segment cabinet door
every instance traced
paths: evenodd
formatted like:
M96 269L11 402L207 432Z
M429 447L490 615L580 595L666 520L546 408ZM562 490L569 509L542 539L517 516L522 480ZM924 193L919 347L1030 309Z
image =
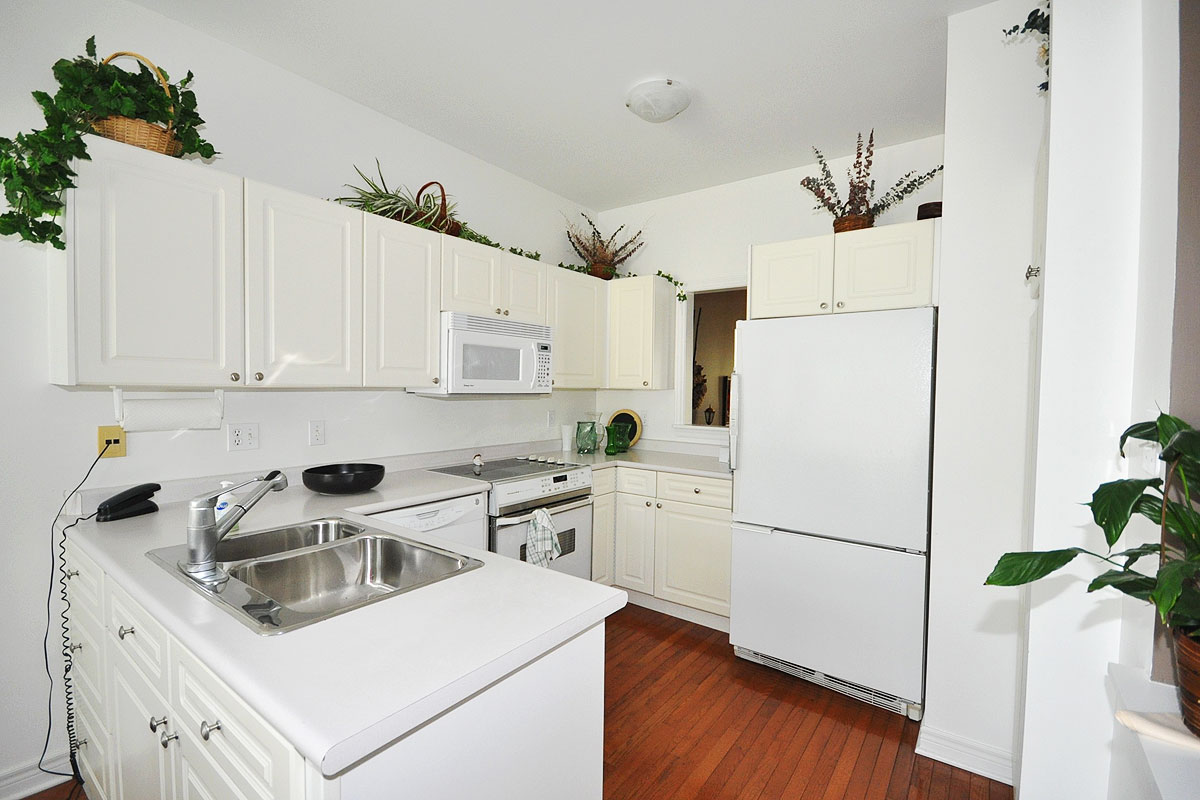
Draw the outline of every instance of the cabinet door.
M647 278L626 278L609 282L609 387L631 389L650 388L653 362L654 326L652 286Z
M731 511L670 501L658 501L655 518L655 595L659 598L724 616L729 616L731 553Z
M615 560L614 585L648 594L654 594L654 581L655 537L654 533L655 515L654 501L647 497L617 493L615 497Z
M501 316L508 301L508 293L503 264L502 253L499 249L453 237L444 237L442 251L441 311L453 311L485 316Z
M592 580L611 585L613 581L615 514L616 495L611 493L593 498L592 558Z
M834 311L841 312L880 310L925 306L931 304L932 296L935 220L922 220L914 222L848 232L836 236L834 295Z
M435 232L369 214L365 218L364 302L364 384L369 387L420 387L433 385L439 374L439 323L442 236Z
M180 747L176 759L175 781L176 793L175 800L267 800L271 796L243 792L201 753L202 743L190 730L184 729L179 740Z
M834 234L784 242L752 246L751 253L749 296L749 318L796 316L829 313L832 307L834 291Z
M363 213L334 203L246 180L247 279L247 385L333 387L362 385Z
M242 179L205 166L186 162L95 137L87 137L92 160L75 163L77 187L69 198L73 228L70 244L74 267L74 313L76 328L73 339L75 376L70 377L70 364L57 379L82 384L184 386L223 386L240 381L244 370Z
M553 332L554 388L601 388L605 386L607 315L607 294L605 282L589 276L563 269L553 268L549 282L548 322Z
M508 298L503 307L503 315L513 320L541 325L547 325L547 297L548 267L541 262L511 253L502 253L504 277L507 283Z
M111 690L110 728L112 737L111 750L110 796L115 800L143 800L147 798L173 798L173 773L171 760L177 741L169 740L165 749L159 737L176 733L176 722L171 717L167 704L149 684L130 660L119 650L109 647L110 660L109 667ZM153 733L149 726L151 718L157 720L167 718Z

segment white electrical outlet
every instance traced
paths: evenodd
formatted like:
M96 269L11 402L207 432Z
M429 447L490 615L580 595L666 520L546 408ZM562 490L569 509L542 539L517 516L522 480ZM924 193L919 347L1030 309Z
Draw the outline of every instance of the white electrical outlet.
M308 444L311 446L325 445L325 420L310 420L308 424Z
M546 426L553 428L556 423L556 410L552 409L547 411L546 416Z
M227 424L227 451L259 449L259 423L254 423Z

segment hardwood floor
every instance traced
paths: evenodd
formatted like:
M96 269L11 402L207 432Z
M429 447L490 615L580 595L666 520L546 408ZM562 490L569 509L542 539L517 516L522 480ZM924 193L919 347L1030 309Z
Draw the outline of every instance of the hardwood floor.
M69 780L59 785L27 797L25 800L67 800L71 795L71 791L75 788L75 784L73 780ZM75 793L73 800L87 800L85 790L80 790Z
M1012 800L1012 787L914 754L918 724L903 717L734 656L726 634L631 605L607 620L605 716L604 795L607 800L756 800L862 800Z
M606 642L604 798L614 800L1013 800L1011 787L914 754L918 725L903 717L734 656L726 634L631 605L607 619ZM65 800L72 786L69 782L36 795L29 800Z

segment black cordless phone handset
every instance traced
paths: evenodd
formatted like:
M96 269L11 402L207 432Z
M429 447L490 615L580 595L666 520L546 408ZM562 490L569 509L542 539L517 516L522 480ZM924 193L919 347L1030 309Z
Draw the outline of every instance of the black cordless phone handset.
M112 521L152 513L158 511L158 507L150 498L162 487L157 483L145 483L127 489L112 496L100 503L97 508L97 521L101 522Z

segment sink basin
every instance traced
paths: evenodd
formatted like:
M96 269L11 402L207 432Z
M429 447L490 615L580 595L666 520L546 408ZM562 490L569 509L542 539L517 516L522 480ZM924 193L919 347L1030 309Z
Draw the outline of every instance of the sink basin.
M448 577L463 569L466 558L430 548L397 537L364 534L327 546L277 557L251 561L229 570L229 575L286 607L302 613L327 614L364 604L378 597L415 588Z
M265 557L341 539L363 533L365 527L340 518L326 518L302 523L292 526L244 534L234 534L217 543L216 561L225 563Z
M278 528L229 537L217 544L217 566L228 574L228 580L215 586L206 586L189 579L178 566L188 557L186 544L149 551L147 556L262 635L282 633L482 567L481 561L340 518L326 518Z

